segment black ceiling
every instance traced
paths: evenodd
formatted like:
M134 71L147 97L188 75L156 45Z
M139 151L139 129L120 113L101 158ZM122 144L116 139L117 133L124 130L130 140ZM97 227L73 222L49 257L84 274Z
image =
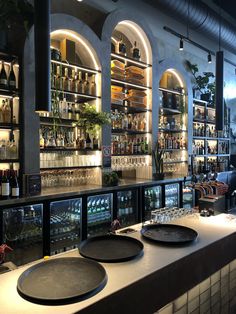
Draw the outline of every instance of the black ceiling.
M213 0L214 3L221 7L221 9L231 16L233 18L236 20L236 8L235 1L229 0Z

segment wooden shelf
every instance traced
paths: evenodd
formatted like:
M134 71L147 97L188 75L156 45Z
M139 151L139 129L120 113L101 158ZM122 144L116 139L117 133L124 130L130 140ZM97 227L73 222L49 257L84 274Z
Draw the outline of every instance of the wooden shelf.
M111 57L112 59L116 59L123 60L136 65L142 68L152 67L151 66L151 64L148 64L144 62L138 60L125 56L115 53L111 53Z
M135 89L136 87L136 89L147 90L151 89L151 87L139 84L137 84L121 80L113 78L112 77L111 82L114 83L119 86L129 86Z
M182 112L180 110L176 109L168 108L164 107L160 107L160 110L163 115L173 115L182 114ZM163 114L162 112L163 110Z
M160 132L164 132L169 133L169 132L176 133L187 132L187 130L180 130L166 129L158 128L159 133Z
M87 71L88 72L96 74L97 73L101 73L101 71L100 70L96 70L96 69L81 65L69 63L65 63L67 62L52 60L51 58L51 63L57 64L61 65L65 67L68 67L84 71L85 72Z
M120 105L120 104L111 103L112 108L117 109L124 112L129 113L139 113L152 112L152 110L145 108L141 108L129 106Z

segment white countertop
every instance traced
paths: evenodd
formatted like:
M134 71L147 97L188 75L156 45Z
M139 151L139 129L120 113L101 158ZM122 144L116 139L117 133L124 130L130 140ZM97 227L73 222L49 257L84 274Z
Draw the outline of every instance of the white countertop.
M7 314L69 314L76 313L90 305L95 303L104 298L129 286L167 266L211 244L236 232L236 218L231 215L222 214L214 217L201 217L197 214L174 221L175 223L188 226L196 230L199 235L196 241L190 245L179 247L174 247L162 246L148 242L142 239L144 246L144 254L136 259L127 262L110 264L106 263L102 263L106 270L108 277L108 281L103 290L86 300L67 305L53 306L38 305L27 301L20 297L16 289L17 280L21 273L34 263L29 264L7 273L0 275L0 314ZM77 250L76 249L50 258L65 257L71 257L80 256ZM140 232L141 224L133 226L138 231L129 235L140 239Z

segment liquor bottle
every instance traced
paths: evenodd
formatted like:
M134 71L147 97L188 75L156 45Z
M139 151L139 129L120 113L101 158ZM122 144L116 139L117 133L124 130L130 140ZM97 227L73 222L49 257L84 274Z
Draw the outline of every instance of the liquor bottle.
M39 136L40 140L39 139L40 144L40 148L44 148L45 144L44 139L42 134L42 130L40 128L39 132Z
M98 136L95 136L93 139L93 149L98 150L99 148L99 141Z
M71 91L71 81L68 75L68 68L65 68L64 76L63 85L63 90L67 91Z
M119 53L126 56L126 46L123 41L122 36L121 39L120 38L118 49L119 49Z
M0 107L0 123L3 123L4 122L3 113L4 108L5 104L5 102L6 101L2 100L2 103Z
M5 100L5 105L3 111L3 117L4 123L11 123L11 107L9 103L8 99Z
M1 187L2 187L1 191L2 190L1 196L2 194L2 198L8 198L10 195L10 187L9 180L7 176L7 171L4 171L2 178Z
M56 75L56 89L63 90L63 79L61 73L61 69L60 65L57 66Z
M85 79L83 83L84 89L84 93L88 95L92 94L91 93L89 80L88 82L88 73L85 73Z
M132 54L133 58L139 61L141 57L140 52L141 51L137 48L137 44L135 40L133 49Z
M16 198L19 197L19 186L16 174L14 170L13 169L10 179L10 184L11 192L11 196Z
M82 77L82 73L83 72L79 71L78 78L78 84L77 82L78 86L78 93L82 93L83 95L84 91L84 87Z
M13 68L13 64L11 64L11 67L9 76L8 81L9 85L9 89L12 91L15 91L16 89L16 79L15 74Z
M71 91L77 93L78 93L78 86L77 81L78 83L76 74L75 72L75 69L72 69L71 82Z
M91 95L96 96L96 87L95 76L93 73L92 77L91 86Z
M86 149L91 149L91 140L89 134L90 133L87 133L86 140Z
M9 88L8 83L7 76L6 74L4 62L2 60L2 66L0 74L0 89L4 89L7 90Z

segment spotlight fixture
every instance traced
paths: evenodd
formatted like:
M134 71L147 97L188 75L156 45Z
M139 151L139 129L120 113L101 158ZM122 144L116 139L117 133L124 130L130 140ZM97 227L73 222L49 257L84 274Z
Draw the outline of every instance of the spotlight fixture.
M78 2L82 2L84 0L77 0Z
M183 42L183 38L181 36L179 46L179 50L182 51L183 49L183 44L184 46Z
M209 65L211 62L212 64L212 59L211 54L212 53L208 52L208 57L207 57Z

